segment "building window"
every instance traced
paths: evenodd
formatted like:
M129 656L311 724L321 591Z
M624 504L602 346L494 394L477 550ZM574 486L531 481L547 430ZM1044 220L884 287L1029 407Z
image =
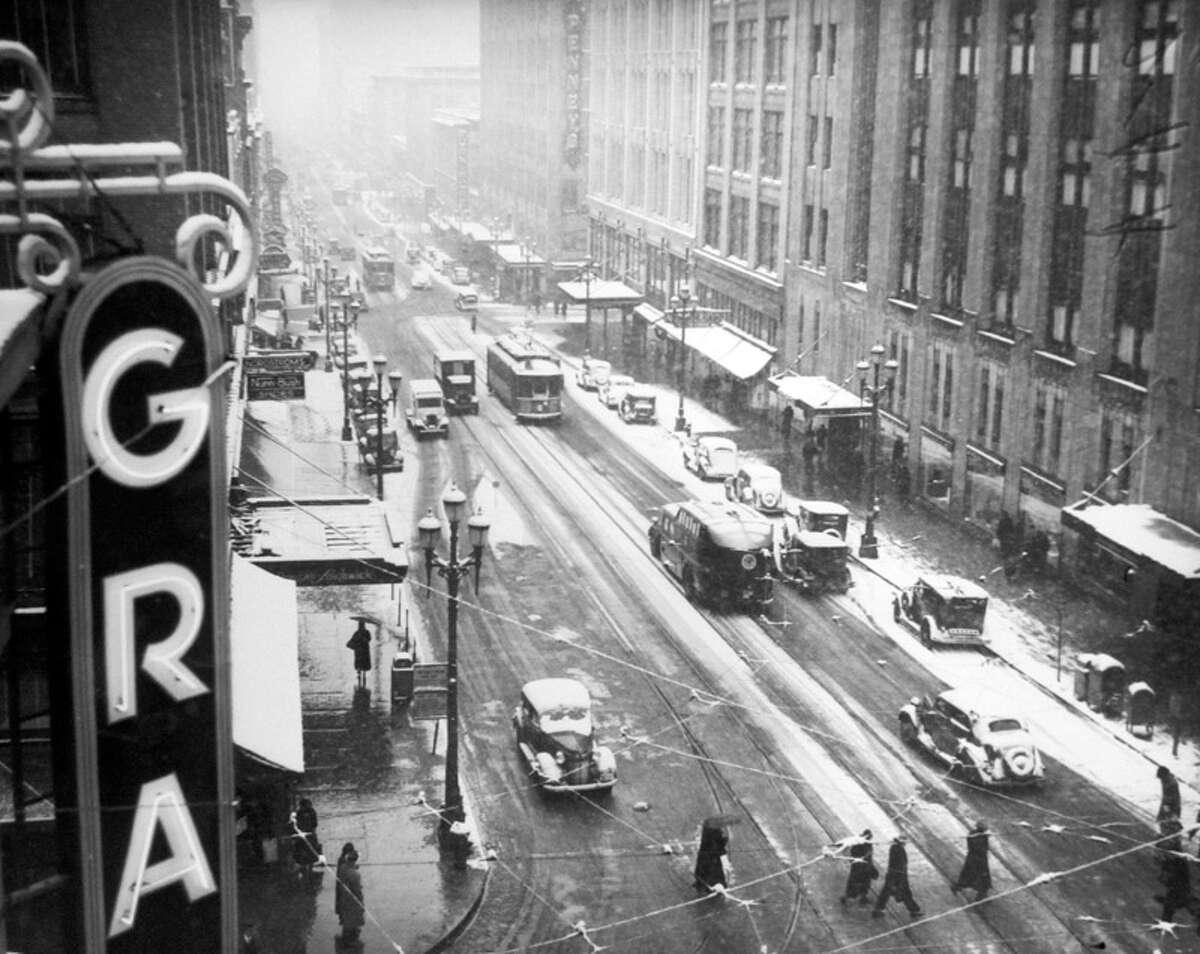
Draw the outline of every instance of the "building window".
M783 85L785 81L785 69L788 35L788 17L773 17L767 19L766 26L765 59L765 84Z
M762 177L778 180L782 178L782 164L784 129L783 124L783 112L776 110L764 110L761 119L762 124L760 152L760 168Z
M1130 412L1102 409L1099 449L1099 471L1096 482L1097 486L1104 484L1106 498L1113 501L1126 499L1133 485L1134 474L1137 463L1133 458L1137 445L1138 434L1136 420Z
M807 136L806 155L806 165L811 166L815 166L816 160L816 153L819 131L818 116L809 113L806 131Z
M1061 464L1063 417L1066 398L1065 389L1059 386L1038 381L1035 387L1033 442L1031 464L1048 474L1058 475Z
M749 199L741 196L732 196L730 202L730 256L744 261L748 259L749 213Z
M932 12L927 1L918 4L918 11L913 22L912 51L913 75L917 77L928 78L930 73L931 51Z
M1008 39L1008 72L1010 76L1032 77L1035 66L1035 54L1034 27L1035 11L1030 0L1016 0L1010 5Z
M708 159L708 165L719 167L724 166L724 151L725 109L720 106L710 106L708 112Z
M709 73L710 83L723 83L727 81L727 68L728 22L715 22L711 25L709 41L710 68Z
M1068 28L1068 76L1073 79L1095 79L1098 74L1098 45L1099 35L1097 21L1097 8L1098 0L1075 0L1071 10Z
M55 95L85 96L90 94L90 81L86 43L86 23L79 0L22 0L4 4L0 10L0 37L21 42L31 50L47 74ZM0 72L0 87L6 91L25 88L28 82L10 65Z
M892 386L888 393L888 406L892 412L902 417L908 417L908 378L910 370L909 352L910 348L909 334L899 330L891 330L887 339L888 357L898 363Z
M976 440L982 446L989 449L999 449L1001 442L1004 406L1004 379L1002 367L991 362L982 362L980 368L978 405L976 409Z
M812 262L812 247L814 220L814 208L812 204L805 204L803 207L802 224L802 251L801 249L802 260L808 262Z
M756 235L757 241L757 266L773 273L777 271L777 253L779 237L779 206L769 203L758 203L758 222Z
M1060 201L1061 205L1085 207L1088 205L1090 196L1091 144L1089 140L1065 139L1061 145L1059 175L1060 173Z
M735 171L750 172L752 167L753 114L751 110L745 109L735 109L733 115L733 158L732 167Z
M823 268L826 264L827 241L828 235L828 210L824 208L820 208L818 218L817 253L816 266Z
M1138 59L1138 73L1145 76L1173 75L1176 70L1176 56L1179 33L1179 21L1178 0L1143 0L1137 25Z
M821 24L812 24L810 31L810 52L809 75L816 76L820 74L821 55L823 43L823 28Z
M828 25L828 34L829 40L828 44L827 67L827 72L830 77L834 76L836 72L837 54L837 33L838 27L836 23L832 23Z
M958 24L958 55L957 72L959 76L975 78L978 72L979 34L979 19L978 0L962 0L959 7Z
M720 249L721 215L721 193L713 189L706 189L704 201L704 237L705 245L714 249Z
M823 160L822 167L830 170L832 162L833 120L829 115L824 118Z
M932 426L944 433L950 433L952 425L952 405L954 381L954 351L949 345L935 342L931 347L930 374L928 413Z
M970 174L972 154L971 148L973 135L973 128L955 129L952 144L953 153L952 160L952 184L954 188L966 191L970 189Z
M737 22L736 31L735 60L735 75L737 83L750 84L755 83L755 70L757 51L757 20L749 19L744 19Z

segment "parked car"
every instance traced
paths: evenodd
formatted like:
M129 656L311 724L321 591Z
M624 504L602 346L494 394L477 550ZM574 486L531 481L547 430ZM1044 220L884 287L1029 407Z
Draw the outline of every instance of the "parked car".
M766 514L774 515L783 514L784 504L781 475L777 469L771 466L754 462L742 463L736 474L725 481L726 495L728 499L747 504Z
M361 312L365 312L369 310L369 305L365 293L361 291L355 291L350 293L350 304L352 308L356 308Z
M1044 768L1041 755L1024 721L1012 713L1010 703L988 693L955 688L943 691L935 697L914 698L900 709L899 718L900 737L908 744L919 746L948 767L956 774L972 784L990 786L1033 784L1044 780Z
M479 301L478 294L472 291L465 291L457 294L454 303L457 310L464 312L468 312L477 310Z
M636 383L632 376L625 374L610 374L597 385L597 394L599 401L608 408L613 409L617 408L626 391Z
M432 277L427 266L417 266L413 271L410 280L410 287L415 290L427 290L431 288L432 284Z
M467 265L457 264L452 266L450 276L452 284L459 285L466 285L470 283L470 271Z
M777 569L781 578L806 594L818 594L830 592L846 593L852 584L848 565L849 547L834 530L816 531L796 529L797 525L790 517L784 519L778 538L780 545L776 553Z
M711 480L731 478L737 473L737 457L738 451L736 443L730 439L714 435L697 434L689 438L683 445L683 462L685 467L704 480Z
M518 748L531 774L543 792L609 792L617 780L616 758L610 748L596 744L590 697L587 688L576 679L553 677L530 681L523 685L520 702L513 713L513 724Z
M611 362L585 356L576 372L576 385L582 389L596 391L602 381L606 379L611 372Z
M987 642L983 632L988 600L987 592L974 582L952 575L927 574L920 577L913 585L903 589L893 597L893 615L895 620L905 624L916 631L925 645L982 645Z
M621 399L618 412L625 423L646 423L653 424L657 422L656 407L656 395L647 387L636 383L627 389Z

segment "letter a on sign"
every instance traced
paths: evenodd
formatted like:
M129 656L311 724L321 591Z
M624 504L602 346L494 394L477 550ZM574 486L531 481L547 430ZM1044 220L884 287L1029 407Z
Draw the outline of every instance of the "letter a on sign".
M177 882L182 884L192 902L216 891L216 884L177 778L172 774L142 785L131 835L117 892L109 932L110 939L130 929L135 925L139 901L143 897ZM148 864L155 833L160 827L170 850L170 856L152 865Z

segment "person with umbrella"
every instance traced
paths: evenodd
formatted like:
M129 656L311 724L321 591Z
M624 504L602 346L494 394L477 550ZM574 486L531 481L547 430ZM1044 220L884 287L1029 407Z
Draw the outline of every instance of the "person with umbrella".
M850 899L856 899L862 904L866 904L871 883L878 875L878 870L873 862L873 835L870 829L865 829L859 838L851 843L848 850L851 863L843 895L839 901L844 907Z
M902 833L897 833L889 850L888 862L883 882L872 911L872 916L876 918L882 917L887 903L893 897L902 902L913 918L921 918L923 911L913 896L908 878L907 837Z
M737 816L727 815L713 815L703 821L694 871L694 886L698 890L710 893L717 884L723 888L727 886L728 878L726 867L729 840L728 827L739 820Z
M992 887L989 862L989 832L986 822L979 820L967 836L967 851L963 866L957 879L951 890L955 893L970 888L976 892L975 901L984 899Z
M345 646L354 653L354 666L356 671L358 688L366 688L367 673L372 669L371 650L371 634L366 625L367 617L354 617L358 622L358 626Z

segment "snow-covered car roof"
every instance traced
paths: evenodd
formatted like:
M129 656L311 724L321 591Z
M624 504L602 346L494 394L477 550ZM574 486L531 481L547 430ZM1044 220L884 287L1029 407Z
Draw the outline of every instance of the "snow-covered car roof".
M579 681L563 677L550 677L527 682L522 689L522 694L534 710L543 715L555 709L582 709L585 713L590 707L590 696L585 686Z
M940 692L937 696L963 712L976 714L983 722L989 722L995 719L1016 719L1024 725L1024 719L1014 713L1012 705L1001 697L980 689L952 688Z
M753 480L761 478L771 480L775 482L781 482L781 476L779 471L772 466L758 463L750 462L742 465L741 471Z
M695 438L695 443L699 446L703 445L711 449L722 449L736 452L737 446L733 440L723 437L715 435L701 435Z
M948 599L955 598L988 599L988 593L980 586L974 582L958 576L942 574L923 574L920 580L940 595Z
M618 373L608 375L607 383L610 388L619 386L628 387L635 384L635 379L630 375Z
M800 508L814 514L831 515L848 515L849 511L845 506L834 502L821 500L798 500L789 504L789 509L798 512Z

